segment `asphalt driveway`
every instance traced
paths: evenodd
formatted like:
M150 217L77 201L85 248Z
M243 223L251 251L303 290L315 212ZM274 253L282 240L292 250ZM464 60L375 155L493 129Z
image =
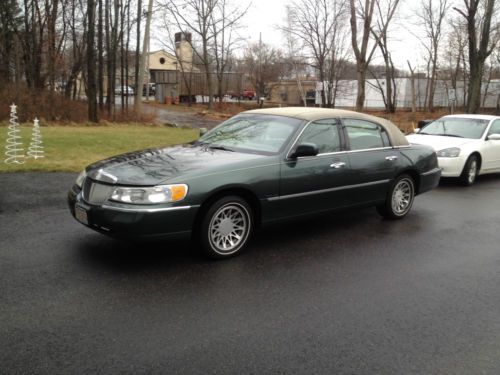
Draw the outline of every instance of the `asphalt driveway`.
M71 217L66 207L65 194L77 175L71 174L0 174L0 372L6 374L150 373L183 374L500 374L500 175L483 177L470 189L447 183L416 199L412 213L403 222L382 221L372 208L261 230L245 253L234 259L217 262L204 261L185 243L125 243L109 239L82 226Z

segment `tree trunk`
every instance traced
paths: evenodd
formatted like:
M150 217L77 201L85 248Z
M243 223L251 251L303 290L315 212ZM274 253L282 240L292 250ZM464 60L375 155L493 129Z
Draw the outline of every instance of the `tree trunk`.
M407 59L407 63L409 67L411 74L411 99L412 113L415 113L416 111L416 91L415 78L414 67L413 69L409 61Z
M152 15L153 0L149 0L148 7L144 37L143 44L143 50L142 55L140 61L138 80L138 87L135 93L134 107L135 111L139 114L141 110L142 102L142 88L143 84L144 72L146 68L146 60L148 51L150 26ZM149 72L146 73L149 74Z
M366 67L364 63L358 63L357 74L357 92L356 107L356 111L362 111L364 107L365 101L365 91L366 71Z
M466 113L478 113L480 106L481 92L481 88L483 73L483 65L478 62L477 64L474 64L474 68L471 64L470 73L468 87L468 95L467 106Z
M465 19L467 23L467 27L469 46L469 64L470 72L468 86L468 94L466 110L467 113L478 113L481 102L481 86L484 69L484 63L493 50L489 44L490 36L491 22L494 11L495 0L485 0L484 9L484 13L481 20L475 20L479 9L479 1L467 0L466 2L466 11L455 8ZM480 39L478 42L478 24L481 29L479 33Z
M99 108L102 109L104 105L104 68L103 45L103 0L98 0L98 61L98 75L97 82L98 80L99 103Z
M112 53L110 25L110 0L105 0L105 38L106 54L107 88L106 109L107 107L108 116L111 116L112 110L112 102L114 93L112 87L112 62L111 53Z
M95 28L95 0L88 0L87 10L88 22L87 45L87 75L88 85L87 83L88 113L89 121L96 123L99 121L97 109L96 87L95 66L95 52L94 48Z
M140 54L140 40L141 30L142 6L142 0L138 0L137 7L137 14L136 43L135 66L135 73L134 82L135 90L141 90L142 92L142 87L139 87L139 76Z

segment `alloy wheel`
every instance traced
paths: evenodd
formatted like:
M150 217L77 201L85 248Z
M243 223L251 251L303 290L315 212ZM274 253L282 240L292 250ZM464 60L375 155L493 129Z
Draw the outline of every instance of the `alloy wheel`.
M213 250L222 255L229 255L237 251L245 242L249 234L250 228L250 223L249 214L246 208L238 203L232 202L219 208L211 218L208 230L209 241Z
M477 162L475 159L471 161L468 172L468 176L467 174L469 184L473 184L475 180L477 173Z
M391 204L393 212L397 215L402 215L406 213L410 208L412 203L413 195L413 185L411 181L407 179L401 179L396 185L393 190Z

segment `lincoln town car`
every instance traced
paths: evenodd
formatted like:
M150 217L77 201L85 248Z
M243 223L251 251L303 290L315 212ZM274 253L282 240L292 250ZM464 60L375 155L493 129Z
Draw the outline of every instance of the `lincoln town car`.
M297 219L353 207L374 206L384 219L401 219L411 211L415 196L437 187L440 177L436 152L429 146L409 143L397 127L385 119L346 110L289 107L246 111L229 119L190 143L171 147L155 148L120 155L89 165L77 178L68 195L69 209L77 221L94 230L111 236L125 238L164 238L185 237L193 239L205 254L213 258L226 258L239 253L248 243L255 228L284 220Z

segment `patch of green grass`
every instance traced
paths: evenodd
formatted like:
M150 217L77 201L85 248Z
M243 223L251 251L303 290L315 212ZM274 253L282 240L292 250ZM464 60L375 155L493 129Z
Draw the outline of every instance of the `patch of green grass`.
M110 125L108 126L55 126L41 127L42 138L45 154L45 158L37 159L27 158L25 164L5 164L5 150L8 128L7 126L0 126L0 172L33 171L53 172L57 171L78 172L91 163L112 156L126 152L152 147L165 146L188 142L197 138L198 130L173 128L144 125ZM24 125L20 127L24 152L27 152L31 139L31 126Z

